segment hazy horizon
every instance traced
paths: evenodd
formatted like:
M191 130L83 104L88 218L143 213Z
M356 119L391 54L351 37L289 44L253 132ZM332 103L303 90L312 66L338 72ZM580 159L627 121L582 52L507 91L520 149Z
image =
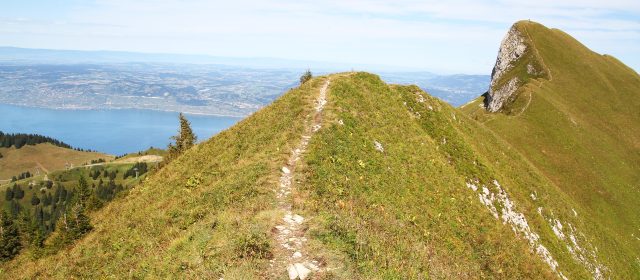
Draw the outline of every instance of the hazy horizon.
M373 0L343 1L327 1L322 4L304 1L240 1L235 3L202 0L184 1L173 0L113 1L100 0L86 1L71 0L55 1L26 0L4 3L0 13L0 45L27 48L91 51L101 50L146 53L197 55L236 58L266 58L326 62L337 62L347 65L373 65L393 67L399 69L417 69L442 73L486 74L491 72L501 39L514 22L528 19L565 31L597 52L613 55L634 69L640 69L640 1L538 1L534 3L513 1L471 1L465 0L443 3L436 1L395 1L391 3Z
M466 74L460 73L438 72L424 68L416 68L391 65L348 63L343 62L294 59L278 57L261 57L219 56L204 54L171 53L101 50L54 49L44 48L28 48L0 45L0 62L22 61L29 62L39 61L43 64L50 63L130 63L161 63L184 64L217 65L242 66L249 68L294 69L308 69L321 72L340 71L349 71L354 70L358 71L397 72L429 72L433 74ZM40 56L28 57L27 53L38 53ZM64 53L67 56L56 56ZM485 73L476 75L489 75ZM79 54L92 56L83 56Z

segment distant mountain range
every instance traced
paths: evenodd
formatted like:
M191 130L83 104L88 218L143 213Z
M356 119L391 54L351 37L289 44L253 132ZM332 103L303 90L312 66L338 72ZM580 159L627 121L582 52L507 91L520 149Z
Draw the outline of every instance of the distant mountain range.
M102 64L125 63L151 63L176 64L221 65L260 69L291 69L299 72L309 68L315 71L328 72L356 70L384 70L393 71L408 70L403 67L368 64L354 64L305 60L297 60L277 58L257 57L222 57L206 55L173 54L159 53L146 53L115 51L93 51L38 49L10 47L0 47L0 64L16 63L21 64Z
M226 116L245 116L268 104L285 91L297 85L299 75L310 66L315 75L336 71L352 70L349 65L316 62L261 58L226 58L192 55L152 54L126 52L49 50L0 47L0 103L27 106L61 109L146 109ZM382 76L388 82L404 84L416 84L457 107L479 96L487 90L489 83L489 75L439 75L428 72L400 72L386 71ZM364 68L376 69L382 66L364 66Z
M395 84L410 85L416 85L428 92L429 94L439 98L448 103L456 107L460 106L478 97L487 91L490 80L490 75L466 75L462 74L452 75L440 75L428 72L381 72L380 77L386 82Z

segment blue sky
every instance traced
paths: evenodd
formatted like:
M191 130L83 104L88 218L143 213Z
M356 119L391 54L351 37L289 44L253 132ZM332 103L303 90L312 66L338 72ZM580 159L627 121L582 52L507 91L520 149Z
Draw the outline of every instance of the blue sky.
M266 57L335 62L358 65L363 64L389 65L412 70L427 70L442 73L490 74L502 38L513 22L522 19L530 19L567 32L595 51L614 55L636 70L640 69L640 1L600 0L475 1L471 0L431 1L400 0L396 1L353 0L310 1L306 0L263 1L147 0L69 0L49 1L21 0L17 1L3 1L0 5L0 46L86 50L112 50L190 54L203 54L234 57Z

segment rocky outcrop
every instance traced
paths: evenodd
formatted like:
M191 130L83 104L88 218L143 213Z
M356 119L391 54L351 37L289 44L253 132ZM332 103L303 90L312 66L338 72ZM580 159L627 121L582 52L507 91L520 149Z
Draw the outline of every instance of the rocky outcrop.
M495 112L499 111L506 102L517 90L519 86L519 80L516 76L496 90L490 89L488 97L489 99L487 105L487 109L491 112Z
M502 41L496 61L496 63L493 69L490 87L487 96L486 109L491 112L496 112L500 110L505 102L515 93L519 85L518 79L514 77L507 82L501 83L504 74L512 68L516 61L521 58L527 49L527 47L524 42L524 38L518 29L514 25L509 31ZM499 87L498 89L498 84L503 84Z

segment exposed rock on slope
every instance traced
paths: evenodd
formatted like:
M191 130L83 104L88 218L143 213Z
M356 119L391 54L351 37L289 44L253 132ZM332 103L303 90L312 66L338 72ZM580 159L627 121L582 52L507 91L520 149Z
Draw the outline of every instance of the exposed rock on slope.
M319 268L310 279L557 279L640 279L640 244L636 236L640 227L640 194L636 186L640 179L639 129L640 76L612 58L593 53L564 33L534 23L520 22L514 26L521 39L506 39L515 45L505 46L494 74L496 90L516 77L520 88L504 100L499 114L488 114L479 100L464 109L471 117L413 86L388 85L375 75L364 73L347 73L315 78L279 97L275 102L227 130L194 147L130 191L129 195L91 214L96 229L68 248L34 260L28 252L0 267L0 279L136 278L235 279L269 279L306 278L313 267L304 265L308 262ZM526 89L528 108L515 118L505 114L524 100L514 97ZM329 78L332 86L323 89ZM535 79L549 76L546 82Z
M557 246L564 248L571 261L583 267L591 279L640 279L640 264L627 261L637 259L640 245L636 236L640 227L637 183L640 179L638 144L640 140L640 116L637 109L640 105L640 75L611 56L595 53L566 33L530 21L520 21L513 26L523 38L526 49L518 58L508 55L511 43L504 43L499 56L490 91L484 99L480 98L462 109L508 143L512 149L521 153L538 172L548 178L558 190L566 195L561 204L568 206L561 215L557 205L543 200L539 192L531 195L540 216L546 220L546 228L552 230ZM520 84L501 106L495 106L500 95L500 89L516 77ZM570 279L587 279L570 273L562 254L553 250L553 244L545 243L560 265L560 271ZM504 71L503 58L511 59ZM523 199L513 199L521 204ZM484 101L484 106L477 106Z
M496 112L500 110L505 102L517 91L519 83L522 82L516 77L512 77L505 83L502 78L507 71L514 67L514 65L523 55L527 49L522 35L514 25L509 31L503 40L501 44L496 63L492 71L492 75L486 106L490 112ZM529 65L528 69L532 67Z

